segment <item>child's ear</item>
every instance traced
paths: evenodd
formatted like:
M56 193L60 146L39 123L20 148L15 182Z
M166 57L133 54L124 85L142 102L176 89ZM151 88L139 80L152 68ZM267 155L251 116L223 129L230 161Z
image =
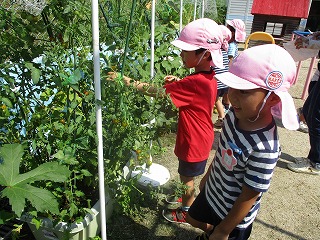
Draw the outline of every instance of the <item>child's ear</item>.
M204 58L207 59L211 57L211 52L210 51L206 51ZM210 58L210 60L211 60L211 59Z
M281 101L280 97L273 92L272 93L269 98L269 100L270 106L274 106L280 102Z

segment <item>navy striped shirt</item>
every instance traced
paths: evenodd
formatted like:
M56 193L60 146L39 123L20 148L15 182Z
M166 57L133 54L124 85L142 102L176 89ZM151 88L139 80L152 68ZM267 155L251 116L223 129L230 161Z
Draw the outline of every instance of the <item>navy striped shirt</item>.
M228 72L229 70L229 60L227 52L223 49L221 49L223 57L223 64L224 68L222 69L217 67L213 67L214 72L217 74L224 73L224 72ZM217 89L227 88L229 87L218 80L217 81Z
M259 196L246 217L240 223L236 228L245 228L253 222L260 208L260 204L262 193L268 190L275 166L280 155L280 149L276 125L274 121L268 126L262 129L251 131L244 131L237 128L236 124L237 120L232 109L227 114L224 120L224 127L221 133L218 146L214 160L211 166L210 173L205 189L207 200L217 215L222 219L224 219L241 193L243 184L244 184L255 191L260 192Z

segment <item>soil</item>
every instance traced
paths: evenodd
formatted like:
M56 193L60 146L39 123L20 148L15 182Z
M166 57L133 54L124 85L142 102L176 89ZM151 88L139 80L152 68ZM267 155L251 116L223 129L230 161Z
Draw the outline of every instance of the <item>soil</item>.
M294 161L294 157L306 157L309 150L309 143L308 134L298 131L291 131L284 128L281 124L277 122L282 152L281 156L277 164L271 184L270 189L265 193L263 197L260 211L253 225L253 230L250 239L259 240L291 239L308 240L316 240L320 239L320 190L319 186L320 176L309 175L307 174L295 173L287 169L287 163ZM163 208L168 207L163 200L166 195L172 191L173 181L178 181L177 166L177 159L173 152L175 136L174 134L170 134L161 139L162 145L167 149L165 153L160 156L155 158L154 162L158 163L166 167L170 171L171 179L168 183L162 186L162 193L157 201L151 202L143 209L142 219L130 218L119 216L111 221L108 226L108 239L142 239L146 240L163 239L172 239L183 240L194 239L201 231L190 226L178 224L170 223L163 219L161 212ZM297 108L302 106L304 101L301 98L309 66L311 60L303 61L297 83L289 90ZM216 142L215 142L209 159L212 160L215 153ZM215 138L217 142L219 135L219 130L215 130ZM217 119L217 115L213 115L214 121ZM196 181L197 185L201 178L201 176Z

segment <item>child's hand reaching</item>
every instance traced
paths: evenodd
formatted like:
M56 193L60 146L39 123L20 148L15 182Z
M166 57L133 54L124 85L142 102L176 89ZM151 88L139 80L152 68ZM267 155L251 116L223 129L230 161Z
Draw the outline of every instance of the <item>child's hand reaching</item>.
M118 73L116 72L109 72L107 73L108 75L106 79L109 80L113 80L118 77Z
M168 76L164 77L165 84L167 84L171 83L175 81L179 81L181 79L177 77L172 75L166 75Z
M108 75L107 80L116 81L122 84L124 83L127 86L129 86L131 81L131 78L125 76L121 77L121 75L119 73L115 72L108 72Z

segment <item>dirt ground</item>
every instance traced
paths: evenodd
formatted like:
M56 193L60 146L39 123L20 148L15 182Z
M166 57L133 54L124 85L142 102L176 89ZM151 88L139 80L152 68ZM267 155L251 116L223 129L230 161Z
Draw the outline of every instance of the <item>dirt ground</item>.
M294 173L287 169L287 163L293 161L294 157L307 156L309 145L308 134L297 131L291 131L287 130L279 123L278 128L282 152L281 157L277 164L270 188L264 195L262 199L261 209L253 225L253 230L250 239L257 240L284 240L288 239L311 240L320 240L320 187L319 189L320 176ZM137 220L129 220L126 218L119 218L111 223L109 227L109 235L108 239L172 239L183 240L194 239L201 231L190 226L169 223L164 220L161 215L161 211L166 206L160 196L159 202L149 206L145 210L145 218ZM153 161L167 167L171 175L171 181L163 186L164 192L170 192L172 180L178 180L177 167L177 160L173 152L175 135L171 134L165 144L167 151L161 156ZM297 83L291 88L290 92L294 99L297 108L302 106L304 102L301 97L310 62L311 60L303 62ZM210 163L216 151L213 149L210 156ZM215 130L216 140L219 136L219 130ZM198 177L197 182L198 183L202 177ZM214 120L218 117L214 114Z

